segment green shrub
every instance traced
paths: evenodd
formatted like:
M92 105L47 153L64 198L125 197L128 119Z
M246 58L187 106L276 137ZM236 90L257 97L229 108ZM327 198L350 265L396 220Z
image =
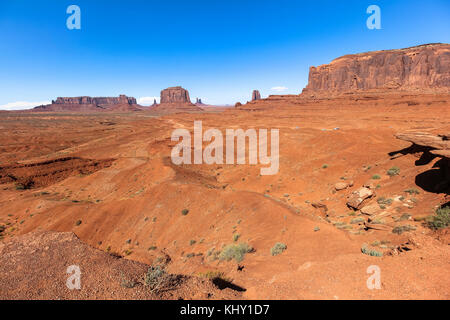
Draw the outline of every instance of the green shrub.
M283 252L287 249L287 245L286 245L283 243L277 242L271 249L271 255L274 256L275 256L282 253Z
M404 232L413 231L411 230L416 230L416 227L411 225L401 225L403 226L398 226L394 228L393 227L392 233L399 234L399 235L403 233Z
M328 164L323 164L322 167L324 169L328 168Z
M393 200L393 199L382 197L380 197L377 201L377 202L380 206L383 205L388 206L392 204Z
M376 180L381 179L381 176L377 174L376 174L372 176L372 179Z
M224 260L229 261L233 259L237 262L241 262L244 258L245 254L253 251L253 248L246 243L241 243L237 245L235 244L230 244L224 247L222 251L220 252L219 257L220 260Z
M181 211L182 215L186 215L190 212L189 211L188 209L184 209Z
M81 220L77 220L75 223L76 226L78 226L82 224L82 221Z
M383 253L372 249L368 248L366 244L364 244L361 249L361 251L362 253L370 256L381 257L383 256Z
M196 242L196 240L190 240L190 242L189 242L191 246L195 244Z
M390 177L397 175L399 175L400 171L400 168L399 168L395 166L393 167L388 170L387 171L387 175L392 176Z
M414 188L411 188L404 190L405 193L409 193L410 195L414 194L418 194L420 193L418 189Z
M145 275L144 280L145 285L149 287L152 291L155 291L161 289L164 284L168 281L169 276L161 266L150 266L150 267Z
M350 224L355 224L365 222L365 219L361 217L357 217L359 218L355 218L350 221Z
M234 234L233 236L233 240L234 242L238 241L239 237L240 239L240 234Z
M433 216L429 218L428 225L429 227L436 230L448 227L450 223L450 206L447 206L443 207L439 207L436 211L436 215Z

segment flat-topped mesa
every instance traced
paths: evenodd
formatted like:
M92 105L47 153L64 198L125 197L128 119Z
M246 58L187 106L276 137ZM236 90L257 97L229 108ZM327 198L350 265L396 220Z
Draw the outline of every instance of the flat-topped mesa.
M252 95L252 100L250 101L254 101L262 99L261 98L260 92L257 90L253 90Z
M170 103L182 103L191 104L191 102L188 91L180 86L175 86L177 87L170 87L161 91L160 102L161 104Z
M308 85L303 92L342 92L378 89L396 89L412 91L426 89L450 91L450 44L435 43L402 49L377 51L347 55L338 58L328 64L310 68Z
M91 97L87 96L75 97L59 97L54 101L52 101L52 104L79 104L100 105L111 105L124 104L135 105L138 103L134 97L128 97L125 95L121 95L118 97Z

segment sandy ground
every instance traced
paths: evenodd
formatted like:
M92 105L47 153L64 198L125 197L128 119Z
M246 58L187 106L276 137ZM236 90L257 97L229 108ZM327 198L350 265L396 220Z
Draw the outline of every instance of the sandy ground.
M146 113L112 114L0 113L0 226L4 227L1 243L20 240L19 236L38 231L72 232L86 244L107 254L113 252L124 257L120 260L151 264L170 257L167 268L170 273L198 278L203 274L221 272L225 278L245 290L210 297L256 299L449 299L450 281L447 275L450 265L449 237L447 230L436 232L424 226L423 217L432 215L437 207L450 201L448 190L438 191L434 189L440 178L438 168L433 168L438 158L417 166L420 153L396 153L410 146L408 142L395 139L394 134L407 130L430 130L446 132L450 130L450 94L387 94L346 95L331 99L308 99L297 96L279 96L216 113L179 114L156 117ZM171 133L176 128L192 129L194 120L202 120L204 129L277 128L280 133L280 166L278 175L260 176L261 165L174 165L170 158L172 148ZM381 197L394 200L382 209L381 230L364 229L369 217L346 207L347 196L365 184L370 185L376 194L369 203L375 205ZM0 272L0 283L8 283L7 292L0 291L0 298L22 297L81 298L50 289L43 283ZM217 259L224 246L235 243L246 243L255 249L240 262ZM367 267L377 265L381 272L381 289L367 288ZM138 294L119 293L109 296L104 288L101 298L144 298ZM364 244L383 253L383 257L367 256L360 251ZM288 247L283 253L273 256L270 250L279 241ZM393 227L410 225L415 229L398 235L392 232ZM190 285L191 298L204 298L202 284L197 290ZM336 192L335 183L352 181L353 186ZM90 278L98 279L98 269L86 266ZM399 174L391 177L385 172L392 167L399 167ZM49 293L24 296L23 290ZM326 205L327 211L314 208L315 203ZM416 188L419 194L408 194L405 190ZM0 266L8 266L1 255ZM178 298L174 295L159 298Z

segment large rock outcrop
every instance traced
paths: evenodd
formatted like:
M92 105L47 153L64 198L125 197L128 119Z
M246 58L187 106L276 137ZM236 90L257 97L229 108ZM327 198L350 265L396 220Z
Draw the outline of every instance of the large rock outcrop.
M450 192L450 126L426 132L412 131L395 134L396 138L410 142L413 144L411 147L407 148L408 152L423 152L422 158L430 161L434 157L438 157L442 159L439 162L435 163L435 167L439 167L442 172L442 181L434 185L434 191L442 190L446 188Z
M260 100L261 98L260 92L257 90L253 90L252 95L252 101Z
M191 104L191 102L188 91L180 86L175 86L177 87L170 87L161 91L161 96L160 102L161 104L170 103L186 103Z
M193 112L203 111L202 109L191 102L188 91L180 86L170 87L161 91L160 100L160 104L151 107L151 110L156 112L163 113Z
M121 95L118 97L91 97L87 96L77 97L59 97L54 101L51 102L54 104L85 104L104 105L127 104L131 105L135 105L138 103L134 97L128 97L125 95Z
M138 111L143 109L138 105L136 99L133 97L129 97L125 95L121 95L118 97L91 97L87 96L75 97L59 97L50 104L36 107L32 111L62 112L101 112L103 111L120 112Z
M310 68L308 85L303 92L310 92L333 91L337 92L376 89L401 89L406 90L429 89L450 89L450 44L429 44L402 49L377 51L343 56L336 59L329 64Z

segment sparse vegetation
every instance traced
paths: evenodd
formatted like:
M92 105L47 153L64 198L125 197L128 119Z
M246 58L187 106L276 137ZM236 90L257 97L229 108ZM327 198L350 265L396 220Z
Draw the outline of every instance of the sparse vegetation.
M322 167L324 169L328 168L328 164L323 164Z
M398 226L393 228L392 233L398 234L399 235L405 232L412 231L412 230L416 230L416 227L411 225L401 225L403 226Z
M76 226L78 226L82 224L82 220L77 220L75 223Z
M190 240L190 242L189 242L191 246L195 244L196 242L196 240Z
M409 194L411 195L415 194L419 194L420 193L418 189L414 188L411 188L404 190L404 192Z
M430 217L428 223L428 227L435 230L445 228L449 226L450 222L450 206L447 206L443 207L439 207L436 211L436 215Z
M372 176L372 179L376 180L381 179L381 176L377 174L376 174Z
M380 205L380 209L382 205L387 206L391 205L393 201L394 200L390 198L380 197L377 201L377 203Z
M399 175L400 171L400 168L399 168L395 166L393 167L388 170L387 171L387 175L392 176L390 177L394 176Z
M144 284L149 287L151 291L157 291L163 288L164 284L168 282L169 282L170 277L162 267L158 265L159 266L150 266L150 267L145 275L144 280Z
M184 209L180 212L183 213L181 214L185 216L186 215L190 212L189 211L188 209Z
M355 218L350 221L350 224L356 224L365 222L365 219L361 217L357 217L359 218Z
M277 242L271 249L271 255L274 256L275 256L282 253L283 252L287 249L287 245L286 245L283 243Z
M381 257L383 256L383 253L373 249L368 248L366 244L364 244L361 249L361 251L362 253L370 256Z
M232 244L225 246L219 255L219 259L229 261L233 259L237 262L241 262L244 258L245 254L248 253L253 252L254 249L249 245L246 243L241 243L237 245L236 244Z
M236 242L237 242L240 237L240 234L234 234L233 237L233 241Z

